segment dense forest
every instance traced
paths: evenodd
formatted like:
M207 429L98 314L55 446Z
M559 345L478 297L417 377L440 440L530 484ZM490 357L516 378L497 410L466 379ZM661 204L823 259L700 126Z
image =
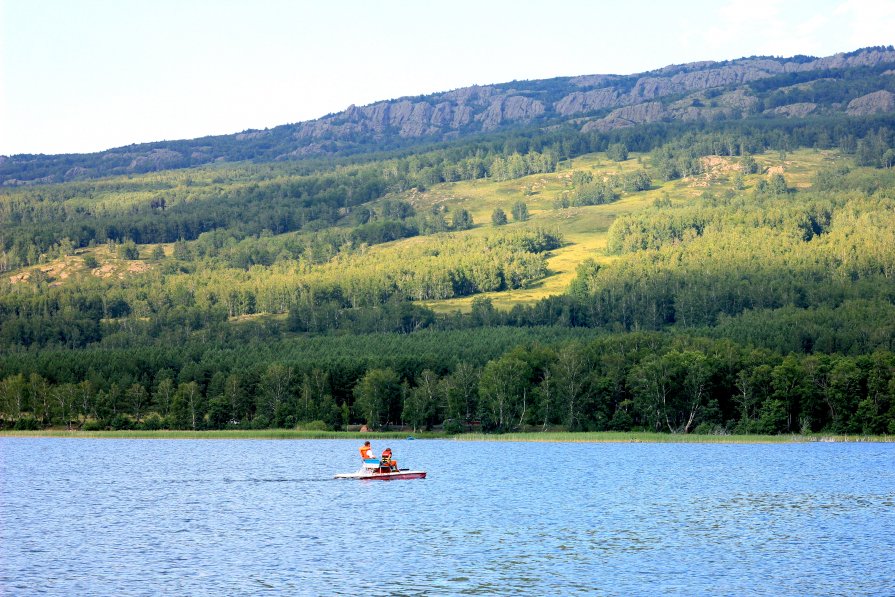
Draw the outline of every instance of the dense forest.
M223 163L48 184L4 187L0 195L0 425L20 429L60 426L83 429L205 429L291 427L343 429L349 425L499 432L518 430L650 430L674 433L895 433L895 116L824 113L795 118L763 113L734 119L654 122L612 130L527 126L391 153L312 160ZM797 72L750 82L767 111L797 101L846 101L872 91L882 67L834 72L825 83ZM568 255L574 255L574 272L558 294L545 290Z

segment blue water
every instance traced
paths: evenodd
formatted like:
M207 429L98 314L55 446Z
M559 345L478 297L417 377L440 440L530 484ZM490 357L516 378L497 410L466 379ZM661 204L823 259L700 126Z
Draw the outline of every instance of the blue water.
M499 595L697 595L895 595L895 444L700 445L479 443L446 441L388 441L401 465L428 470L426 480L378 482L331 479L333 474L358 469L357 441L92 440L0 438L0 595L112 595L333 594L380 595L494 594ZM373 441L377 454L387 442Z

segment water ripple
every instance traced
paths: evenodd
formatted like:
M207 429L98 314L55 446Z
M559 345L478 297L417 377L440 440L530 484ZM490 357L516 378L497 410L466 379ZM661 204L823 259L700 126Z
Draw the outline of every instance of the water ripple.
M334 473L357 470L355 442L338 440L302 441L163 441L0 438L0 594L75 594L153 595L182 594L545 595L717 594L788 595L821 594L876 595L895 593L895 446L846 444L785 446L521 444L389 441L400 461L429 471L427 480L381 483L331 479Z

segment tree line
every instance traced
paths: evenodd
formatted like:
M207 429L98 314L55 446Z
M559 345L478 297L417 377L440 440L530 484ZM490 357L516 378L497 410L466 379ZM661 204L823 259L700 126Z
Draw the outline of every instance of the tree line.
M727 340L641 332L630 334L602 334L592 340L574 339L553 344L525 343L493 357L467 360L446 352L421 358L400 352L372 363L363 353L352 358L293 360L288 357L270 359L205 347L196 359L168 353L161 361L137 363L144 372L137 377L105 365L111 376L89 369L82 378L58 366L52 371L8 374L0 380L0 417L5 425L21 429L58 425L81 428L204 429L289 427L344 429L350 423L364 423L374 428L407 427L415 430L442 427L449 432L477 429L493 432L554 429L723 433L796 433L817 432L880 434L895 433L895 353L882 350L860 356L787 354L740 346ZM108 350L107 357L128 359L122 351ZM249 347L271 357L269 350L255 344ZM482 333L465 338L482 342ZM468 356L489 354L471 350Z

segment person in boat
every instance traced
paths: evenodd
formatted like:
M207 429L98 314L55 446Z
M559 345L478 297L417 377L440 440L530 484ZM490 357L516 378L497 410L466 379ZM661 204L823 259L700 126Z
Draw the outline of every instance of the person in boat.
M382 453L380 463L380 468L385 468L392 471L398 471L398 465L397 461L392 459L392 452L390 448L386 448Z
M372 450L370 441L365 441L364 445L360 447L359 451L361 456L363 460L375 459L375 456Z

